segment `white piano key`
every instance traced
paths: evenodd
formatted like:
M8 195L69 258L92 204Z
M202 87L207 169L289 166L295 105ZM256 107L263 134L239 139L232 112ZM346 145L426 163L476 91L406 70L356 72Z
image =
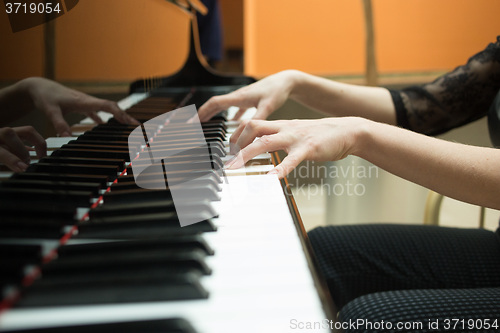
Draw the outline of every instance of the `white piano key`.
M242 116L240 120L252 119L257 111L258 110L254 107L247 109L243 115ZM228 120L229 120L233 119L237 111L238 112L239 111L239 107L238 107L233 106L228 108ZM237 122L233 122L236 124L240 123L239 122L238 120Z
M68 142L76 139L77 138L73 136L71 137L50 137L46 139L47 147L47 149L56 149L62 147L63 145L68 143Z
M15 172L7 171L0 171L0 179L6 179L11 177L14 173Z

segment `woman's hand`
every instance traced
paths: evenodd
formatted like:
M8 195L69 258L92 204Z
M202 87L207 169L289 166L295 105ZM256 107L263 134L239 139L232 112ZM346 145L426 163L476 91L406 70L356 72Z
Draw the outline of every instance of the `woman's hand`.
M0 162L4 164L12 170L16 172L20 172L24 171L28 168L30 161L29 151L34 149L25 145L24 141L31 143L35 148L38 159L46 156L47 145L42 136L31 126L24 126L22 127L8 128L10 127L0 128Z
M29 78L19 82L21 89L25 89L31 98L33 108L37 109L45 113L51 121L57 132L61 136L71 136L70 127L62 115L73 112L81 113L89 117L98 123L103 123L97 114L98 110L112 113L119 122L129 124L139 124L136 120L131 117L121 110L115 102L96 98L75 90L66 87L53 81L42 78Z
M270 114L283 105L290 95L293 89L294 81L298 71L288 70L270 76L263 79L248 86L246 86L226 95L215 96L211 98L203 105L199 109L198 115L201 122L207 121L220 112L227 109L232 106L239 107L239 111L235 114L234 120L239 120L244 113L249 108L255 107L258 109L253 119L266 119Z
M352 117L343 118L327 118L316 120L292 120L274 121L256 120L244 121L233 134L230 141L234 152L239 154L226 166L231 169L241 167L252 158L262 153L283 150L288 154L279 165L269 172L277 174L279 178L283 178L295 168L302 160L329 161L340 160L355 152L356 136L364 127L365 119Z

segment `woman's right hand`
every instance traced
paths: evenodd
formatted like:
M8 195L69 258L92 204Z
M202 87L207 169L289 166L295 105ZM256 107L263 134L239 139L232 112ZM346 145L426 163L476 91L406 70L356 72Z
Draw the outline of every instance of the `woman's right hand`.
M248 86L246 86L226 95L215 96L211 98L203 105L199 108L198 115L201 122L207 121L220 112L227 109L232 106L239 107L239 111L234 115L234 120L239 120L248 108L256 107L257 111L252 119L266 119L270 114L283 105L290 95L293 89L294 83L294 79L298 72L293 70L286 70L265 78Z
M33 145L39 159L47 155L47 146L45 141L41 135L31 126L24 126L22 127L16 127L12 128L8 127L0 128L0 163L2 163L15 172L22 172L26 170L30 163L30 158L29 151L34 149L33 148L26 146L23 141L27 141Z

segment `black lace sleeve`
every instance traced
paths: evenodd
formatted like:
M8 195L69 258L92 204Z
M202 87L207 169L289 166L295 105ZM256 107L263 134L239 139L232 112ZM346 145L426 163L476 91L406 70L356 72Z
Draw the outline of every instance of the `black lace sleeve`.
M398 125L418 132L430 135L436 135L478 119L486 115L489 108L500 88L500 35L496 42L488 45L486 49L470 58L466 64L440 77L431 83L420 86L414 86L399 90L390 90L396 110Z

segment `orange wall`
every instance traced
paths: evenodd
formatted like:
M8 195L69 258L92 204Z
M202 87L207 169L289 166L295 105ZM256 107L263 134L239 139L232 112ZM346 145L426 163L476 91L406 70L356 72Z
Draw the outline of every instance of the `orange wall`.
M10 27L7 15L3 9L4 7L0 5L0 79L7 80L11 80L31 76L41 76L43 73L43 28L40 26L13 34Z
M364 70L365 58L363 9L361 0L245 0L245 28L245 72L250 75L263 76L288 68L294 68L317 74L362 74ZM500 0L373 0L378 70L382 73L446 70L465 62L470 55L482 49L500 33L500 21L497 16L500 11Z
M57 38L56 79L67 81L130 81L140 77L171 74L181 66L187 51L188 16L165 0L82 0L75 8L55 21ZM295 68L317 74L362 74L364 70L364 24L361 0L221 0L227 48L242 46L244 33L245 70L249 75L262 76L284 69ZM482 49L500 33L500 0L373 0L375 21L376 49L379 71L384 73L447 70L464 62L471 54ZM0 81L19 79L28 76L43 75L43 27L38 27L12 34L5 11L0 10Z
M170 74L180 68L187 54L188 40L188 15L164 0L139 1L135 0L83 0L72 10L56 20L56 79L66 81L119 81L124 80L128 81L141 77ZM0 42L2 46L2 55L6 60L0 62L0 79L5 80L17 79L28 76L43 74L43 28L39 27L15 33L11 32L5 12L0 13Z
M243 0L219 0L221 12L223 30L224 48L227 49L243 49Z

